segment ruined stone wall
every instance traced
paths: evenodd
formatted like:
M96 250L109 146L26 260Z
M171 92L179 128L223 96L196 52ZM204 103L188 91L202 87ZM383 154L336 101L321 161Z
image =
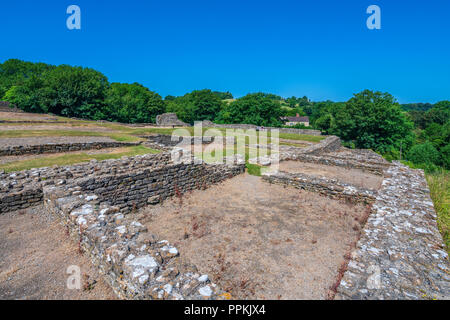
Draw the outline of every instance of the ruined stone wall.
M92 259L95 264L105 276L118 296L127 299L219 299L218 294L222 292L215 284L211 284L207 275L198 274L195 266L181 263L178 250L165 240L159 239L148 231L138 220L132 210L142 206L159 202L167 197L177 195L196 188L206 188L211 185L244 172L246 164L230 165L223 164L211 165L200 163L183 163L177 164L170 163L149 169L138 170L124 174L109 176L94 175L65 185L43 187L44 203L47 210L61 218L71 234L79 241L80 246Z
M438 229L435 212L423 171L411 169L399 163L395 163L384 171L385 178L378 193L370 215L355 249L350 256L351 257L337 291L336 299L412 299L417 300L450 299L450 283L448 254L445 250L442 237Z
M143 226L136 215L130 214L124 214L116 207L100 203L96 195L92 194L80 194L65 187L57 187L51 186L44 189L46 210L60 218L73 238L78 242L81 250L90 257L94 265L98 268L119 298L126 299L219 299L222 292L216 285L211 283L207 275L198 274L195 266L186 264L180 260L180 254L177 249L164 239L159 239Z
M156 118L156 124L160 126L181 126L185 127L190 126L190 125L178 119L176 113L163 113L165 114L158 115Z
M129 212L135 209L143 207L148 204L155 204L162 201L168 197L178 194L178 196L190 190L204 188L241 173L245 171L245 165L228 166L224 165L218 165L196 164L192 163L188 164L181 163L179 164L170 164L164 167L145 169L121 174L94 176L77 181L76 185L81 192L87 192L94 193L99 196L100 200L105 201L112 205L118 206L122 212Z
M357 150L342 148L340 145L340 140L330 137L316 145L302 149L288 146L280 146L280 161L292 160L297 161L342 167L347 168L359 169L378 175L382 175L385 169L387 169L391 164L373 151L367 150Z
M244 130L260 128L262 126L258 126L250 124L217 124L212 122L208 120L204 120L201 125L205 128L208 127L215 128L238 129L244 129ZM279 130L280 133L301 134L312 135L321 135L321 132L319 130L307 129L284 128L270 127L265 127L261 130Z
M88 143L67 143L35 145L27 146L10 146L6 148L0 148L0 156L13 156L31 154L56 153L75 151L98 149L111 148L123 147L128 146L136 146L140 144L140 142L90 142Z
M99 161L93 160L87 163L82 163L69 166L40 168L9 173L0 172L0 213L22 209L39 204L42 199L42 188L46 186L59 185L65 185L75 179L83 178L88 176L119 175L145 168L148 170L164 167L171 162L171 153L161 153L159 154L150 154L133 157L124 157L121 159L114 159Z
M0 112L24 112L16 106L6 101L0 101Z
M160 134L156 134L158 135L142 136L142 137L153 143L159 144L165 146L176 146L180 144L195 144L193 143L209 144L214 141L214 137L205 136L201 137L183 136L185 137L178 136L166 135Z
M0 195L0 213L18 210L27 208L33 206L38 205L42 202L43 196L42 189L40 185L33 185L35 186L30 186L23 190L19 192L8 192Z
M370 204L375 201L376 191L371 190L342 182L336 179L329 179L321 178L299 173L277 172L279 173L267 173L262 175L262 179L267 182L294 187L298 189L302 189L318 193L327 197L334 199L343 199L352 202L357 202L366 204Z

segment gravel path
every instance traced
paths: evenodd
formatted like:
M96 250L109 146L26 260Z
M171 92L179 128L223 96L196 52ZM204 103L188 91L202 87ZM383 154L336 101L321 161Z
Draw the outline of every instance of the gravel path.
M77 136L63 137L33 137L11 138L0 138L0 148L4 148L12 146L26 146L47 144L74 143L102 142L114 142L116 141L108 137L94 136L93 137L87 136Z

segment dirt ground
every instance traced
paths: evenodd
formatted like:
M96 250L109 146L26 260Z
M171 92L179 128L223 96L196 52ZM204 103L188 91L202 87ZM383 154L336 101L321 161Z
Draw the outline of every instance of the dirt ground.
M374 190L378 190L381 186L383 179L383 177L368 173L358 169L351 169L340 167L309 163L297 161L282 161L279 165L279 170L292 173L301 173L321 177L330 178L334 178L346 183L352 184L361 187Z
M267 183L259 177L243 174L202 191L197 190L180 197L167 200L162 204L142 209L142 222L146 224L150 232L170 241L179 249L182 258L198 267L199 271L210 275L214 281L235 298L248 299L325 299L329 289L336 279L339 266L345 261L344 257L357 237L360 227L360 221L369 208L328 199L317 194Z
M80 254L75 241L68 237L62 225L45 212L41 205L27 210L5 213L0 215L0 299L59 299L115 299L115 295L86 256ZM72 265L78 265L81 270L81 289L67 289L66 283L69 276L66 269Z

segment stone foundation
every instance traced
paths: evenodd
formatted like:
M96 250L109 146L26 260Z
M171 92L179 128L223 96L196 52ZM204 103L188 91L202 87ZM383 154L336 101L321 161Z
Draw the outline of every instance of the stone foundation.
M397 163L384 171L385 178L376 198L372 212L363 230L361 238L352 254L345 273L341 281L337 291L336 299L437 299L450 299L450 283L448 255L444 247L442 237L437 227L435 210L429 194L429 190L422 170L414 170Z
M48 211L59 216L70 232L79 242L80 247L89 255L105 276L118 296L125 299L220 299L222 291L214 284L210 283L208 276L198 274L195 266L184 264L180 258L178 250L163 239L159 239L148 231L139 221L134 211L139 207L149 204L154 204L170 196L180 196L185 192L197 188L206 188L210 185L244 172L245 164L238 165L176 164L167 163L166 165L158 165L150 169L138 170L121 175L105 176L94 175L67 185L43 187L44 203Z
M214 128L237 129L245 129L243 130L262 128L260 129L265 131L270 130L279 130L280 133L298 134L313 135L317 136L321 135L321 131L318 130L308 129L282 128L274 127L263 127L250 124L217 124L212 122L208 120L204 120L201 125L205 128Z
M53 144L34 145L28 146L12 146L5 148L0 148L0 156L12 156L32 154L57 153L76 151L87 150L97 150L107 148L116 148L128 146L136 146L142 143L138 142L136 143L116 142L90 142L88 143L75 143Z
M375 201L376 191L371 190L345 183L341 182L336 179L325 179L299 173L294 174L285 172L280 172L276 173L265 173L262 177L266 182L284 185L319 193L333 199L343 199L350 202L355 202L367 204L371 204Z

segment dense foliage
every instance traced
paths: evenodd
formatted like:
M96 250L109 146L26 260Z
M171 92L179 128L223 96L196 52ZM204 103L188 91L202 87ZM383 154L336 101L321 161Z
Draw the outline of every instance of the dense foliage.
M112 83L107 92L105 102L105 107L106 119L110 121L117 121L125 123L154 123L157 115L165 112L165 105L160 95L137 83L130 84L116 83Z
M278 126L282 125L280 118L282 113L280 104L268 95L260 93L253 94L249 94L239 99L224 107L216 119L218 123L241 123L258 125L263 126Z
M182 121L192 124L196 121L209 120L213 121L219 113L224 104L217 94L208 89L201 90L196 90L181 97L176 97L175 99L167 101L167 112L175 112Z

